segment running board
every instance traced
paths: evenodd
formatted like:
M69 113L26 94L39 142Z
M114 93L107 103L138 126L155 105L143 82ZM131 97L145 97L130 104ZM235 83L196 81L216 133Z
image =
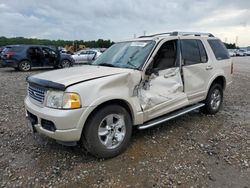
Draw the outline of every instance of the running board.
M175 111L164 116L162 116L159 118L149 121L142 125L138 126L138 129L141 130L149 128L155 126L159 124L167 121L177 117L185 114L201 107L205 105L204 103L199 103L182 109L180 110Z

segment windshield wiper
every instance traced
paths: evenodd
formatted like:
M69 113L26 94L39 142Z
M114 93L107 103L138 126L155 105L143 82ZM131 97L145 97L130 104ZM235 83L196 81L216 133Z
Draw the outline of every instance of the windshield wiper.
M115 67L117 67L112 64L106 63L99 63L101 64L97 64L95 65L102 66Z

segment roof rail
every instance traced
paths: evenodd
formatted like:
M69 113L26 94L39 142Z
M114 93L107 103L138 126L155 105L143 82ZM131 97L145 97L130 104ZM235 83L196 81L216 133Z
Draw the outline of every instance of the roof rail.
M158 33L150 35L139 36L139 38L153 37L161 35L170 35L174 32L167 32L165 33Z
M196 36L203 36L214 37L214 35L210 33L206 33L196 32L182 32L174 31L176 32L172 32L172 36L187 36L191 35Z
M192 32L181 32L175 31L173 32L159 33L150 35L142 36L138 37L140 38L153 37L164 35L175 36L191 36L189 35L196 36L203 36L214 37L214 35L210 33L206 33Z

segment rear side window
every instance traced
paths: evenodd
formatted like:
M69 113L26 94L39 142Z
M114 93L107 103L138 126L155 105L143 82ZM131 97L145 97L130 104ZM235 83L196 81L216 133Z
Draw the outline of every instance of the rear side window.
M6 47L4 50L4 52L10 51L15 52L21 52L23 48L19 46L12 46L10 47Z
M229 59L230 57L228 51L225 46L220 40L216 39L211 39L213 40L208 40L208 42L217 60Z
M200 40L190 39L185 39L181 40L181 47L182 57L185 61L185 65L190 65L194 64L203 63L207 62L208 58L207 57L206 51L201 41Z

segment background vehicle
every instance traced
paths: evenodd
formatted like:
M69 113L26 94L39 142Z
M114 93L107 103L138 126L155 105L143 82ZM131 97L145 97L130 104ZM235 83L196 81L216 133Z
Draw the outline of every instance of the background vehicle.
M73 55L72 56L72 57L75 61L75 63L88 63L93 61L99 57L102 53L100 51L93 49L89 49L91 50L82 50L77 52Z
M250 50L248 48L245 53L246 56L250 56Z
M232 57L236 56L236 50L234 49L228 49L228 50L230 57Z
M117 43L113 45L91 64L64 70L58 70L31 76L27 80L29 85L25 102L25 106L30 125L33 130L60 141L72 144L81 143L90 153L98 157L105 158L113 157L121 153L127 148L132 132L132 126L137 126L138 130L152 127L201 107L206 114L216 114L222 106L224 89L232 82L233 64L227 50L224 45L219 39L208 33L184 33L174 32L146 36Z
M33 45L9 45L4 49L1 56L2 60L2 65L6 67L12 67L18 70L24 71L28 71L33 67L54 66L52 67L58 68L71 67L74 62L70 55L61 53L58 51L47 46Z
M5 46L1 46L3 47L0 47L0 59L1 61L1 56L3 49L4 51ZM1 66L1 65L0 64L0 66Z
M246 56L247 55L246 52L248 52L244 49L238 49L236 52L236 56Z

